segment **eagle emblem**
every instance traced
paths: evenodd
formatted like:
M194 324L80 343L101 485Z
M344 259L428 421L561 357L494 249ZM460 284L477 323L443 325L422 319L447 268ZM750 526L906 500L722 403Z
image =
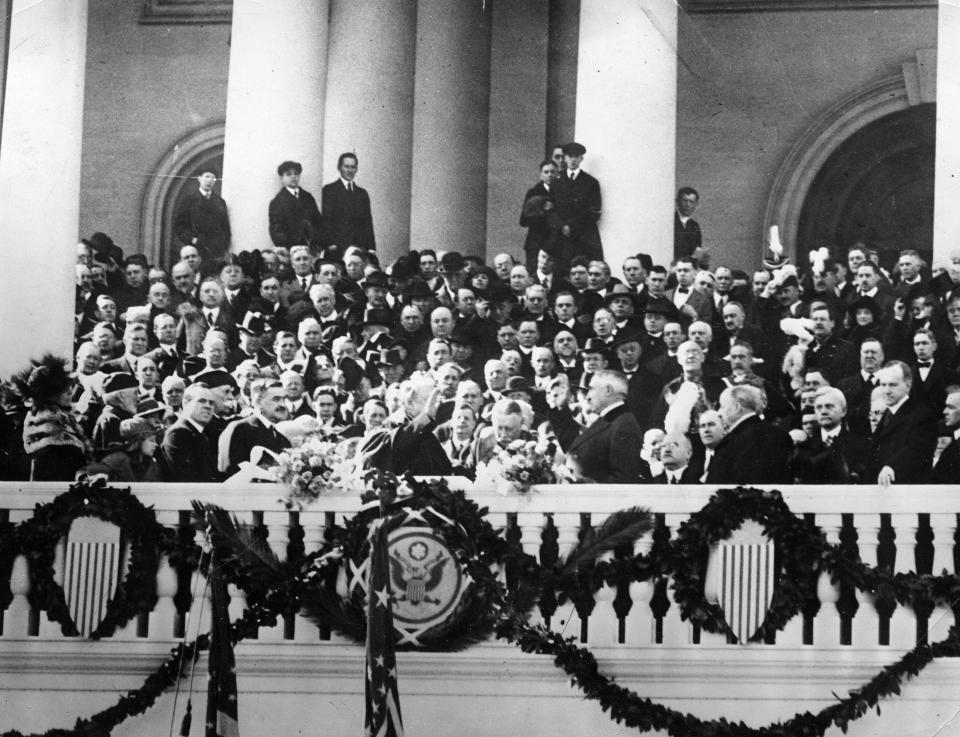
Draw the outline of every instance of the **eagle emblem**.
M408 601L415 606L421 603L440 604L442 600L429 595L438 585L442 579L445 566L449 559L441 549L431 558L427 544L421 540L416 540L408 545L405 556L402 551L394 551L390 557L391 577L397 603Z

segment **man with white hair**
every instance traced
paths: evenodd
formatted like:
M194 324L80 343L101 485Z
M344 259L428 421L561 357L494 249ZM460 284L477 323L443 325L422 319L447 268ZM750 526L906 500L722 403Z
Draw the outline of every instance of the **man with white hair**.
M426 376L416 376L400 384L400 401L404 416L402 424L394 430L377 433L368 437L358 451L362 457L362 468L389 470L398 475L409 473L418 476L450 475L452 471L451 462L434 432L436 425L435 419L441 395L435 388L433 380Z
M639 452L642 445L642 431L636 420L625 404L628 388L627 380L620 372L604 370L595 373L591 380L587 400L590 410L597 415L597 419L574 439L567 452L568 457L576 463L582 476L598 483L639 483L641 468Z
M481 463L488 463L498 449L504 449L515 440L529 440L533 411L525 402L509 399L501 399L494 404L490 416L491 425L479 430L473 462L474 467Z
M793 467L794 477L797 483L821 484L836 483L856 483L860 481L869 449L869 441L864 437L850 431L846 424L847 402L843 392L837 388L825 386L815 390L814 411L818 426L815 433L797 446Z
M707 477L707 484L757 484L790 483L792 479L789 468L789 461L793 445L788 434L760 418L765 404L761 390L749 385L738 385L725 389L720 396L719 411L728 432L717 446Z

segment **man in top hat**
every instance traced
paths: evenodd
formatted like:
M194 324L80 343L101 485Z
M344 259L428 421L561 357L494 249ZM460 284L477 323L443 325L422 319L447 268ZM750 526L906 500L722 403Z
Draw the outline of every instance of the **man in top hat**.
M218 176L212 168L207 167L198 172L197 177L199 188L192 191L181 200L174 217L174 232L182 244L197 247L203 261L211 261L222 258L229 250L231 234L227 206L222 197L214 191Z
M558 250L557 259L567 264L574 255L583 255L592 260L603 260L602 245L597 223L600 216L602 203L600 185L597 179L580 169L586 149L582 144L574 142L565 145L563 149L566 171L556 181L554 197L554 203L559 226Z
M288 248L295 245L307 245L319 247L321 238L321 215L315 199L311 193L299 186L302 165L294 161L284 161L277 168L283 186L270 203L268 211L270 236L275 246Z
M228 477L236 473L241 462L251 460L251 451L259 445L276 454L291 446L289 440L275 429L277 423L288 419L288 411L285 402L285 392L281 382L273 379L258 379L253 382L250 389L251 401L255 409L254 414L246 418L231 422L221 435L218 447L219 464L218 470Z
M244 314L243 322L237 325L239 336L239 346L229 353L227 359L227 369L232 372L242 361L253 360L262 368L269 367L275 358L263 349L263 342L266 325L262 314L248 311Z
M369 194L365 189L356 185L354 180L358 170L358 159L355 153L340 154L337 166L340 176L337 180L322 187L322 215L323 219L322 244L324 248L336 246L342 251L354 244L367 252L376 250Z

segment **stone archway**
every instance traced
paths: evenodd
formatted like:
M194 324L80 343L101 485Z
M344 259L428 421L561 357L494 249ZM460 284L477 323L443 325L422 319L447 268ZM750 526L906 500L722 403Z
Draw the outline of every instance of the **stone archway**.
M193 177L199 168L209 166L222 173L225 123L219 122L194 131L180 140L166 152L154 168L154 173L144 195L141 211L140 239L149 262L157 264L167 268L179 258L178 252L181 245L173 233L173 217L180 199L194 187Z
M764 217L764 234L771 225L779 225L783 241L796 262L799 250L824 244L799 244L801 216L816 179L833 155L858 132L876 122L919 105L936 102L936 50L918 50L915 60L903 63L900 74L874 83L833 105L798 139L780 166L769 195Z
M901 249L916 249L929 263L932 255L935 150L936 146L936 105L923 104L889 115L866 126L842 143L827 160L811 184L798 223L796 246L800 254L823 245L847 248L858 241L877 249L882 267L892 268Z

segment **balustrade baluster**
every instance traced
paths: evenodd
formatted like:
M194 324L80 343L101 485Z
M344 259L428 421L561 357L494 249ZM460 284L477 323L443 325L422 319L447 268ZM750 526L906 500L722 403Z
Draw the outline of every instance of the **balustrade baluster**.
M654 623L653 614L650 607L650 601L653 595L654 587L653 581L649 579L642 581L634 581L629 584L629 593L632 604L624 622L624 643L633 646L646 646L654 641ZM648 556L653 546L653 535L652 530L634 543L634 554Z
M930 523L933 534L933 556L932 575L937 576L954 573L954 536L956 529L956 515L943 513L930 515ZM951 607L946 604L936 604L930 617L928 629L929 642L940 641L956 620Z
M552 570L558 559L558 531L554 521L553 514L546 514L545 519L545 525L541 533L541 544L539 550L539 558L543 570L547 572L548 580L543 587L538 609L542 621L549 627L557 606L557 601L552 582Z
M560 559L564 558L573 548L579 539L581 519L579 513L555 513L555 521L558 533L557 543ZM580 637L582 628L581 619L572 600L568 597L564 603L558 606L554 617L551 621L551 627L554 631L561 632L566 636Z
M541 543L541 537L546 520L543 514L522 512L517 514L517 523L520 534L520 543L524 553L531 555L539 563L539 558ZM529 618L529 622L534 625L543 624L543 618L538 607L534 607L531 611Z
M302 532L302 543L304 552L308 554L320 549L324 541L325 524L325 516L324 512L308 511L301 511L298 516ZM298 642L316 642L321 638L317 625L299 613L295 616L294 625L294 640ZM313 585L318 586L322 585L327 572L325 568L322 577L315 578Z
M592 645L599 646L614 645L619 643L619 621L614 605L614 599L617 594L617 590L606 583L601 583L595 571L595 566L591 565L589 581L591 585L595 587L600 584L593 596L590 609L588 626L589 632L588 642ZM587 526L591 525L598 528L603 524L607 515L593 514L589 520L585 520ZM602 556L600 560L612 562L615 556L614 551L609 551Z
M839 597L839 587L831 581L830 571L821 571L817 583L817 594L820 606L813 623L813 646L819 649L835 648L840 645L841 619L837 604ZM842 519L840 514L817 514L817 522L827 543L834 546L839 545Z
M915 571L915 555L916 535L918 527L917 514L892 514L891 519L895 534L895 552L894 573L906 573ZM915 647L917 640L917 617L912 607L897 604L891 616L890 620L889 645L897 649L909 649Z
M852 622L851 645L857 648L874 648L880 643L880 616L877 610L875 598L870 592L857 588L855 594L859 605L856 616ZM875 513L854 515L854 522L857 532L857 545L860 559L865 566L877 567L880 526L879 516Z
M2 637L6 639L22 639L30 635L31 607L28 600L30 589L29 567L25 555L18 555L15 559L11 570L10 589L12 596L11 602L5 613Z
M260 514L260 525L262 532L258 529L258 533L264 535L267 543L279 560L285 560L289 543L289 513L285 511L265 511ZM292 630L288 633L288 625L292 629L292 612L281 613L275 626L261 628L261 639L267 642L274 642L292 638ZM291 620L288 624L288 616Z
M672 577L667 580L667 596L669 605L662 619L662 645L686 645L692 643L692 626L689 621L685 621L681 618L679 606L674 601L670 584ZM677 528L689 516L685 514L666 514L664 517L666 541L670 540L675 536Z
M45 639L62 639L62 631L61 624L50 621L46 612L39 613L38 629L37 633L40 638ZM53 566L54 579L58 585L63 586L63 576L65 560L66 541L64 537L56 542Z

